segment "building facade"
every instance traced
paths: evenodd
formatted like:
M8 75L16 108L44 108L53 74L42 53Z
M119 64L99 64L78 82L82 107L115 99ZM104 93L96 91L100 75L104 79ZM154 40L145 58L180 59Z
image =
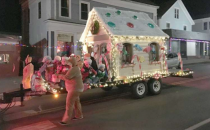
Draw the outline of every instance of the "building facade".
M49 55L53 57L56 55L64 56L62 55L69 55L72 53L81 54L81 49L79 41L81 35L85 27L86 22L88 18L88 14L90 10L94 7L98 7L115 8L121 10L130 10L138 12L144 12L148 14L154 21L157 21L157 12L158 6L142 3L125 0L66 0L24 0L26 1L21 3L23 4L21 5L28 4L29 20L29 42L31 46L39 44L40 46L44 48L44 55ZM42 42L46 41L47 43Z
M183 58L194 57L202 57L206 55L208 55L209 51L208 48L208 44L210 40L209 35L205 33L197 32L192 32L195 31L191 28L193 27L195 23L194 21L188 12L183 3L182 0L172 0L162 5L160 5L160 9L158 11L158 17L159 17L158 21L160 28L164 30L170 37L170 38L167 42L168 50L169 54L171 52L177 53L180 52Z

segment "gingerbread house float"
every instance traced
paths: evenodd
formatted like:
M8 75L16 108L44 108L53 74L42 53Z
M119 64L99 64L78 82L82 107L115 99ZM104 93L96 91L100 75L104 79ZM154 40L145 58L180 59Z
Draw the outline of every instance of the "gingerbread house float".
M146 13L120 10L115 9L95 7L89 14L89 17L84 31L82 35L80 40L83 44L82 48L83 50L83 54L94 52L94 56L96 60L98 65L104 63L108 72L109 78L115 81L136 78L146 78L150 77L159 78L163 76L168 74L167 60L165 54L166 52L165 41L168 37L168 35L164 33Z

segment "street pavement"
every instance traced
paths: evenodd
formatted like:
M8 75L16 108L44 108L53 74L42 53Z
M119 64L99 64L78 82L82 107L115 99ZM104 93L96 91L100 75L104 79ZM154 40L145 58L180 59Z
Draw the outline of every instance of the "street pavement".
M105 92L100 89L96 89L85 91L81 97L84 115L84 119L76 121L72 121L69 126L61 126L57 123L61 120L65 107L65 95L60 95L58 99L53 98L51 95L39 97L35 97L30 100L25 102L25 106L21 107L17 106L9 110L3 118L8 121L0 124L0 130L24 130L28 129L33 130L39 129L40 130L70 130L68 129L83 130L153 130L209 130L210 128L210 80L210 64L206 63L200 64L188 65L184 68L192 68L195 72L193 79L172 77L163 79L164 88L161 94L157 96L153 96L149 95L142 99L137 100L132 98L132 96L128 89L121 90L115 89L110 92ZM18 120L17 112L24 117Z

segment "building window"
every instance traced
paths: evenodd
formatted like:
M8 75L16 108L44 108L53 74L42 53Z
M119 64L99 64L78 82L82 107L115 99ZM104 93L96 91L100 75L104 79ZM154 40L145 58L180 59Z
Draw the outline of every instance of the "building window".
M184 30L186 31L187 30L187 26L184 26Z
M90 3L88 2L80 2L80 19L83 20L87 20L88 19L88 15L90 8Z
M151 49L150 54L150 61L159 61L159 45L156 43L151 43L150 45Z
M41 16L41 2L39 2L38 5L38 17L40 20Z
M179 19L179 9L175 9L175 18L178 19Z
M124 43L123 45L122 56L122 63L125 64L131 64L132 56L133 55L132 52L133 54L132 50L133 52L132 48L132 44L128 43Z
M204 21L204 27L203 25L204 30L207 30L208 27L206 26L208 26L206 21L205 23Z
M65 17L69 17L69 0L61 0L61 16Z
M166 23L166 28L169 29L170 29L170 23Z
M9 62L9 54L0 54L0 64L8 64Z

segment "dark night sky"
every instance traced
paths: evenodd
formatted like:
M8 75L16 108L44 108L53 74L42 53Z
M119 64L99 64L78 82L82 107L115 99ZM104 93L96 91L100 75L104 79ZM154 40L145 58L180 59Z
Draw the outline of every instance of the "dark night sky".
M20 33L21 31L21 8L19 4L19 0L0 0L0 32L7 32ZM198 15L209 14L210 14L210 0L182 0L189 12L193 18ZM170 0L150 0L153 2L158 5L159 5L162 3L169 1ZM133 0L136 1L150 1L148 0Z
M0 0L0 32L5 32L16 33L20 34L21 32L21 8L19 2L19 0Z

